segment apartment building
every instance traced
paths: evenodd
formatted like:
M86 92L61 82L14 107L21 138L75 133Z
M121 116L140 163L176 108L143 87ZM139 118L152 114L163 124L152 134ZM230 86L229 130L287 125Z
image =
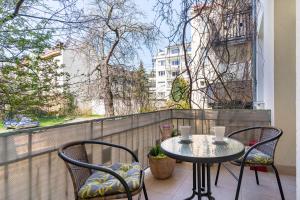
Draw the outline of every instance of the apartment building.
M149 96L151 100L155 99L156 97L156 77L155 75L156 73L154 69L151 69L151 70L147 72L149 84Z
M71 92L75 98L75 102L79 112L86 114L86 113L93 114L105 115L105 109L104 102L101 91L99 89L99 77L96 72L92 73L92 71L96 68L97 62L93 62L93 58L78 49L68 47L70 48L54 48L46 51L44 57L48 59L53 59L60 65L64 66L62 70L70 75L70 79L68 82ZM111 88L114 99L114 110L117 115L122 115L130 113L135 113L139 111L139 107L137 104L136 100L131 97L132 95L134 85L133 84L134 71L128 70L116 65L109 68L109 73L112 80L112 84ZM64 84L65 80L59 80L60 84Z
M253 29L251 1L245 0L239 2L239 5L233 5L229 4L228 7L222 7L222 2L204 5L202 4L196 5L191 12L192 16L196 17L192 22L191 30L192 40L192 57L194 58L191 63L193 83L193 91L192 98L195 103L192 107L211 108L248 108L252 107L252 85L253 41L252 35Z
M171 91L172 85L173 80L178 76L183 76L181 77L187 78L184 56L184 51L182 45L173 45L165 48L159 51L155 57L153 58L153 62L155 74L155 89L156 99L168 100ZM186 50L188 58L188 62L190 61L191 53L191 47L188 43Z

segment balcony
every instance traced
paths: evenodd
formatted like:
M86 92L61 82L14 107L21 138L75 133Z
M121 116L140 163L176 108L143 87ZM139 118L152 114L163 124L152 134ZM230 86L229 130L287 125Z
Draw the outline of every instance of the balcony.
M191 172L192 165L188 163L178 163L172 177L166 180L158 180L154 178L149 170L147 170L147 174L145 180L149 195L149 199L158 200L181 200L191 195L192 181L192 170ZM255 180L254 171L246 170L239 199L244 200L280 200L280 197L274 174L272 173L261 173L259 174L261 185L256 185ZM236 181L228 171L221 169L219 182L217 187L213 184L216 174L217 167L213 167L211 172L212 182L212 188L213 196L218 200L233 200L234 198L236 187ZM296 199L296 191L295 178L296 177L282 174L280 177L283 183L283 190L285 191L286 199ZM238 167L233 169L235 174L239 173Z
M160 141L159 125L172 123L176 129L181 125L191 125L193 134L210 134L210 127L217 125L225 125L227 133L238 129L255 125L267 126L271 124L270 111L266 110L165 110L154 112L99 119L49 127L15 131L0 134L0 200L30 199L74 199L71 180L64 164L57 156L57 148L64 143L79 140L94 139L122 145L133 150L145 168L148 167L147 155L149 148ZM150 198L154 200L182 199L190 194L192 181L191 182L192 171L189 163L178 163L172 178L162 181L155 180L147 169L146 184ZM261 173L261 186L256 186L253 171L246 170L246 175L242 189L241 199L280 199L274 174ZM92 163L130 162L130 157L114 149L89 146L87 155ZM218 199L232 199L236 186L235 180L225 171L221 171L219 186L212 188L214 196ZM282 175L282 184L284 188L286 199L295 199L295 177ZM215 173L215 167L213 166L212 177L213 182Z
M210 84L207 88L208 94L209 94L208 103L212 108L220 108L224 109L225 108L252 108L252 97L251 93L252 87L252 82L251 80L247 80L239 81L241 80L238 80L234 81L230 81L223 83L225 85L226 89L226 91L222 84L218 82Z
M234 13L227 13L223 16L223 20L221 23L220 27L219 27L214 30L220 30L215 32L213 41L215 46L227 44L231 45L242 44L248 42L252 40L253 31L252 12L251 6L248 10L241 11Z

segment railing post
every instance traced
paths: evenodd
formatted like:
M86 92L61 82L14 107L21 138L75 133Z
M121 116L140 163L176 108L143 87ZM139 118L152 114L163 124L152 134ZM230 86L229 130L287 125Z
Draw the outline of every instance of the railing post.
M69 189L68 182L68 172L67 168L64 168L65 174L65 184L66 182L65 187L65 194L67 200L69 196L69 192L68 187Z
M134 116L132 113L131 118L131 147L134 152L135 152L134 145L134 140L133 142L134 138L134 134L133 123L133 116ZM126 140L127 142L127 137Z
M101 120L100 131L100 137L103 142L103 120ZM103 151L103 145L100 145L101 151L101 163L103 163L104 158L103 154L104 156ZM111 161L111 158L110 159Z
M159 117L158 115L159 122L161 122L161 118L160 113L162 111L158 111Z
M51 181L52 183L51 178L52 165L51 158L51 154L53 153L49 152L48 155L48 199L50 200L52 199L51 190Z
M90 138L89 139L93 140L94 139L93 132L93 120L91 120L90 123ZM91 145L91 160L94 160L94 152L93 145Z
M32 136L33 132L30 132L28 135L28 148L29 164L29 186L28 184L29 188L29 199L31 200L32 198L32 191L33 193L32 188Z
M93 128L93 120L91 120L90 123L90 139L94 139Z
M195 126L195 134L197 134L197 111L195 108L194 113L194 121L195 123L194 122Z
M8 200L9 189L8 184L9 184L8 181L9 183L8 176L9 178L8 169L8 164L5 164L4 169L4 179L5 177L4 184L4 199L7 200ZM8 148L7 143L8 145L8 141L7 137L9 136L5 136L4 141L4 145L3 143L4 147L4 162L7 162L8 160Z
M201 126L202 132L201 134L203 134L204 130L204 126L205 114L205 109L200 110L202 111L201 114L201 120L202 128Z

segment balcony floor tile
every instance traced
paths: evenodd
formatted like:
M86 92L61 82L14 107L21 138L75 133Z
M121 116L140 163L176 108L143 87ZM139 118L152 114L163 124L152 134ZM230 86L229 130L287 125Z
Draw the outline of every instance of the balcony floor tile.
M181 200L190 195L192 187L192 165L189 163L179 163L176 167L173 176L166 180L156 180L152 175L149 169L146 172L145 182L150 200ZM256 185L254 172L246 168L239 200L281 200L275 176L272 172L267 173L259 172L260 186ZM220 173L218 187L213 186L216 172L216 165L214 165L211 170L212 192L214 197L218 200L230 200L234 199L237 182L223 167ZM296 200L296 176L280 175L281 177L284 193L287 200ZM239 168L230 164L231 169L237 174Z

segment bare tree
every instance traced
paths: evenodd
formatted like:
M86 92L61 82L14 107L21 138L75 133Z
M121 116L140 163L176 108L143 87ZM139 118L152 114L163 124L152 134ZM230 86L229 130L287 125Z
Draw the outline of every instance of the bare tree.
M138 55L138 50L141 50L142 46L145 45L151 46L153 41L155 41L154 26L142 22L143 15L131 0L112 0L108 1L100 0L96 0L93 5L93 10L90 11L90 15L98 19L85 24L84 32L81 34L82 38L78 42L84 50L94 62L95 66L88 75L89 77L95 77L92 79L99 81L100 90L101 94L99 97L104 100L105 110L106 116L112 116L115 114L114 109L114 97L112 89L112 77L111 75L113 70L120 67L126 69L130 69L133 65Z

